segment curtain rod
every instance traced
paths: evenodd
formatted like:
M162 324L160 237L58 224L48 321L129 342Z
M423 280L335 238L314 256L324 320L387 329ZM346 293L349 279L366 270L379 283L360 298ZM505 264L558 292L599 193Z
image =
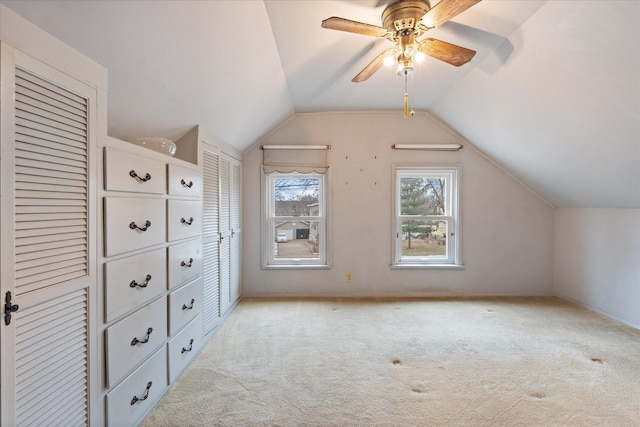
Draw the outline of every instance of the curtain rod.
M262 145L261 148L263 150L326 150L331 148L331 145Z
M444 151L456 151L463 148L462 144L393 144L391 148L396 149L422 150Z

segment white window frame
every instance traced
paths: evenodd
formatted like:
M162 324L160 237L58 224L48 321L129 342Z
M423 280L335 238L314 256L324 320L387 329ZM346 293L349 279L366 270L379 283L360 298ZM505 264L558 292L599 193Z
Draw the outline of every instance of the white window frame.
M413 268L418 267L429 268L436 267L457 268L462 267L461 250L460 197L461 165L439 165L399 166L395 165L393 169L394 184L393 211L393 252L392 267L404 267ZM420 177L429 178L445 177L447 184L445 191L445 215L401 215L401 178L414 178ZM445 221L447 225L447 253L445 257L420 256L402 256L402 222L407 220L428 221Z
M314 172L310 173L290 172L277 172L267 173L263 172L263 212L262 247L262 268L329 268L329 239L327 214L328 210L328 195L329 181L328 172L324 173ZM317 178L319 182L319 207L317 216L275 216L275 206L274 179L287 178ZM282 221L317 221L319 241L318 258L276 258L277 246L275 232L275 223Z

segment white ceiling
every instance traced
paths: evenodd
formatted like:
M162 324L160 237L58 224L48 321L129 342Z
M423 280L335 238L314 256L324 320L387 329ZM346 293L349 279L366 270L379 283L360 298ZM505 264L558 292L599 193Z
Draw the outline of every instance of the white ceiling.
M389 41L320 28L321 21L333 15L378 25L383 8L391 1L375 0L351 1L256 0L252 1L16 1L0 0L19 14L109 69L108 134L125 140L144 135L162 136L176 139L198 123L238 149L243 151L296 112L371 110L399 110L402 106L404 82L390 70L382 69L366 82L356 84L350 81L379 51L391 46ZM477 50L477 56L459 69L432 59L420 65L409 88L416 110L429 111L554 205L564 207L640 207L640 1L485 0L440 27L429 32L429 36Z

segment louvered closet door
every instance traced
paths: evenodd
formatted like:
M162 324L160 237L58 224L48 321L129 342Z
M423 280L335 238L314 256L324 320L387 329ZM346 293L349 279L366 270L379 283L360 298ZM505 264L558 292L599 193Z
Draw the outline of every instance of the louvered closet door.
M234 161L231 166L231 184L230 193L231 202L230 207L231 237L230 260L230 300L232 304L240 298L241 249L242 234L241 223L241 167L239 163Z
M221 157L220 160L220 228L221 237L220 250L220 305L221 315L224 315L231 305L231 281L230 264L231 232L230 210L231 198L231 161L225 157Z
M203 311L203 321L205 334L211 333L220 318L220 283L219 260L219 156L214 152L210 151L205 148L203 152L204 169L203 174L203 287L204 294Z
M90 170L92 154L91 116L95 110L95 91L71 78L3 45L2 54L3 117L0 177L2 194L0 214L2 218L1 278L2 298L11 293L13 303L19 306L7 326L6 317L0 326L0 338L2 343L1 380L2 425L87 425L90 421L90 382L89 367L94 359L95 340L90 333L90 303L95 289L94 250L89 246L95 236L95 221L90 220L90 215L95 215ZM4 95L9 91L15 96L15 104Z

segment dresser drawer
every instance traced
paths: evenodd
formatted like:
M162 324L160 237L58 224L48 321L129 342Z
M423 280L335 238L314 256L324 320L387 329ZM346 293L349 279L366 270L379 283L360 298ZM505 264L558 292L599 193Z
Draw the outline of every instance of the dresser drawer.
M111 191L116 191L135 192L157 194L164 194L166 187L166 168L164 163L137 155L122 151L106 148L105 151L105 189Z
M109 256L165 242L165 230L166 226L164 200L160 199L140 198L105 197L105 254Z
M169 288L173 288L202 273L202 244L200 239L196 239L188 242L171 246L168 249L168 260Z
M167 323L166 319L167 307L166 296L143 308L106 329L107 377L108 387L112 386L137 364L146 358L167 339Z
M174 337L169 341L168 346L169 370L169 377L170 383L173 383L184 369L194 358L202 344L202 327L201 316L198 316Z
M168 240L171 241L200 235L202 231L202 206L200 201L168 200Z
M168 170L168 195L189 196L200 197L202 190L202 179L198 171L187 169L169 163Z
M166 252L164 248L105 263L105 321L108 322L157 296L167 288Z
M138 425L142 418L149 412L164 393L167 387L167 359L166 350L164 345L148 360L119 385L108 393L106 397L107 425L115 427L134 426Z
M198 314L202 311L202 279L198 278L187 285L173 292L169 296L169 335L173 335Z

